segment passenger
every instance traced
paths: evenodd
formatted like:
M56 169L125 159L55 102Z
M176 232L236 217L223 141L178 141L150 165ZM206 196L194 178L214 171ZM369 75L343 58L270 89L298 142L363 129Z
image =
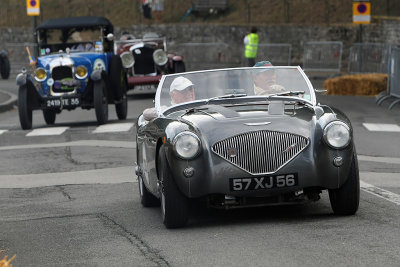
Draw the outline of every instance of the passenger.
M172 107L174 105L192 101L195 100L194 85L190 80L184 77L180 76L176 78L175 78L171 84L170 87L170 91L171 103ZM149 121L157 117L157 115L155 107L151 107L153 108L148 108L143 111L143 118L148 121Z

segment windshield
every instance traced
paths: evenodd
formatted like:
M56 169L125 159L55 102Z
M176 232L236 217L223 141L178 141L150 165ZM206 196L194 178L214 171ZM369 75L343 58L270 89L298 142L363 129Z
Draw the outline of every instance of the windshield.
M43 55L52 53L69 48L73 51L95 51L95 47L99 43L95 41L102 41L102 33L100 27L86 29L85 28L77 30L73 29L49 29L45 31L40 31L38 37L38 41L40 49L40 54Z
M166 110L174 106L180 105L184 108L184 104L198 102L203 102L210 99L243 98L244 103L249 96L253 99L258 96L265 98L265 96L274 95L297 97L315 105L315 95L313 87L305 74L300 67L293 67L289 66L279 67L251 67L189 72L167 75L163 76L158 87L155 101L157 113L161 114Z

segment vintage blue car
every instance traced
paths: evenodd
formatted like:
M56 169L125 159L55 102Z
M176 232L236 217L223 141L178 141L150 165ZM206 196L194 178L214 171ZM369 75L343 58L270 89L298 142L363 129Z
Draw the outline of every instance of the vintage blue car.
M22 129L32 129L32 110L42 109L44 117L47 124L55 124L56 114L64 110L72 110L77 108L88 109L94 108L98 124L105 124L108 120L108 104L115 104L118 119L122 120L127 118L127 99L126 95L127 85L126 71L122 65L121 58L113 52L114 41L113 26L107 18L91 16L87 17L75 17L52 19L43 22L36 30L38 45L37 51L28 51L30 66L17 76L16 82L19 87L18 98L18 106L20 122ZM36 60L32 54L39 54Z

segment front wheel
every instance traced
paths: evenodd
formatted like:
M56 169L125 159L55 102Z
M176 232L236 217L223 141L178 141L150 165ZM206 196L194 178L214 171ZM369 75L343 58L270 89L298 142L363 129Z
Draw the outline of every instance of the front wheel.
M98 124L103 124L107 123L108 119L108 103L107 92L107 88L104 81L100 80L101 81L96 81L94 84L93 93L94 93L93 97L94 101L94 106L97 120Z
M168 228L175 228L182 227L186 225L188 220L189 207L189 201L180 191L171 173L163 147L161 147L158 158L158 169L159 179L161 183L161 208L163 221L164 225Z
M159 206L160 204L160 200L158 199L149 192L144 184L143 179L139 174L138 179L139 193L140 195L141 203L143 207L150 207Z
M24 130L31 129L32 127L32 108L28 100L28 87L25 85L19 87L18 96L18 110L21 128Z
M56 111L52 110L43 110L43 114L45 121L47 125L53 125L55 123L56 117Z
M335 214L340 215L352 215L356 213L359 207L360 189L359 173L357 157L354 151L354 154L350 170L346 182L340 188L336 189L329 189L329 197L332 209Z

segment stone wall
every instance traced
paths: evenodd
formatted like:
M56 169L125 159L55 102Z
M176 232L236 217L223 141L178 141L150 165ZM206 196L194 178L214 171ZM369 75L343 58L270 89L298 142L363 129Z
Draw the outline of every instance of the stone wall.
M197 69L200 62L208 63L212 67L234 67L243 65L244 60L243 53L243 37L248 31L248 26L193 24L165 24L161 25L135 25L129 28L123 28L115 27L115 34L118 38L124 30L139 38L148 32L154 32L167 37L168 51L174 51L185 56L185 61L189 70ZM351 25L312 26L280 25L257 25L261 43L284 43L292 45L291 58L291 65L302 65L304 43L310 41L343 41L342 70L347 71L346 63L351 45L360 40L360 26ZM16 65L23 65L24 58L28 59L25 48L26 43L32 43L32 29L8 28L1 28L0 33L0 49L11 49L13 54L11 61L13 70ZM396 45L400 44L400 20L381 20L376 23L362 26L362 42L386 43ZM191 52L183 44L198 44L191 47ZM205 42L209 45L200 45ZM190 52L190 57L186 55Z

